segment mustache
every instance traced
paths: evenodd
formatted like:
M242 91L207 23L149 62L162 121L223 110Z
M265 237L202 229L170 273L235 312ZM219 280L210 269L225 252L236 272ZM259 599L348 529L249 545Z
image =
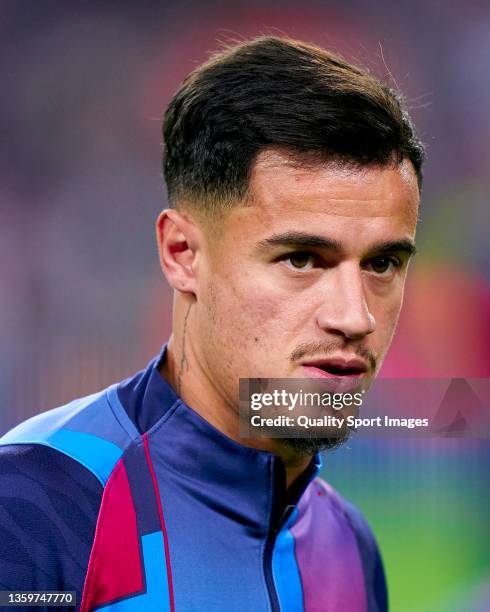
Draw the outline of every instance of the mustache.
M345 346L342 342L336 341L331 341L329 342L305 343L301 344L291 353L290 358L293 362L297 361L309 355L314 356L322 355L323 356L328 357L329 354L345 350ZM365 346L359 345L354 351L353 355L361 358L367 361L370 365L372 370L375 370L377 362L377 358L375 354Z

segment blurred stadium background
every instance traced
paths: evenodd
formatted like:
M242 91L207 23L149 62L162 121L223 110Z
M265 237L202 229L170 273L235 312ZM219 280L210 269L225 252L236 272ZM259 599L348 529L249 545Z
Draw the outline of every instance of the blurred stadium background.
M114 382L143 367L158 350L170 331L171 294L158 268L153 223L165 200L160 164L160 121L164 107L181 79L223 41L267 33L282 33L329 47L364 65L403 91L427 149L426 177L418 238L419 254L413 264L399 330L382 375L433 378L490 377L490 254L489 250L490 80L487 73L490 56L490 11L486 1L448 2L415 0L409 3L360 0L321 2L260 1L66 2L25 0L0 2L0 61L2 80L0 103L0 274L0 391L2 399L0 433L29 416ZM378 537L386 564L392 610L399 612L477 612L490 609L489 439L357 439L325 459L324 476L364 511Z

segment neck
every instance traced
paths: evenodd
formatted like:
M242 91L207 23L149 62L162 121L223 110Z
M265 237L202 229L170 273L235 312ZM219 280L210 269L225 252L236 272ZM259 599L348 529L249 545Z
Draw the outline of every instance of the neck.
M168 343L165 361L160 366L159 371L172 386L183 401L221 432L238 443L249 447L274 453L282 459L286 470L286 484L288 489L302 473L312 459L299 454L279 440L270 438L250 439L245 439L239 436L239 420L236 408L230 405L214 386L199 366L198 362L192 349L192 344L189 340L190 335L183 332L187 329L190 303L181 326L175 325L178 321L174 321L174 330L181 330L173 333Z

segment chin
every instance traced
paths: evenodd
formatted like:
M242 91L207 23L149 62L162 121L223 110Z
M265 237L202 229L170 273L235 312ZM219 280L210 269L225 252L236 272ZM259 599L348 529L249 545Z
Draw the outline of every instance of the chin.
M333 450L338 448L344 444L350 437L350 431L348 430L343 435L327 438L298 437L288 438L281 438L281 442L287 447L293 450L300 456L307 458L318 452Z

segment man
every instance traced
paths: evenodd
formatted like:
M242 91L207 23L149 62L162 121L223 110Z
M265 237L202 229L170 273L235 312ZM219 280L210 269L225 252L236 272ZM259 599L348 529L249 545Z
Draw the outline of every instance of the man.
M413 253L423 150L398 96L372 76L321 49L295 41L270 37L247 42L219 53L187 77L169 105L164 121L165 173L171 205L157 220L157 237L162 270L175 292L172 336L162 352L143 372L104 391L32 418L0 439L1 530L0 589L76 591L78 610L112 610L372 612L388 609L383 571L375 540L360 513L318 477L319 452L334 441L272 438L242 439L239 434L238 383L240 378L354 377L358 382L376 375L390 343L400 310L409 257Z

